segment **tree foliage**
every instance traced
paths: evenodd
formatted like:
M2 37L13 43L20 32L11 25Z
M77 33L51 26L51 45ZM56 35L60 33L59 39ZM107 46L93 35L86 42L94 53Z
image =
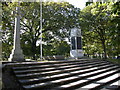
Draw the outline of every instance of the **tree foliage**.
M79 27L79 22L78 15L80 11L78 8L76 8L72 5L66 2L43 2L42 5L42 23L43 27L42 30L43 46L47 47L48 48L43 48L44 50L43 54L45 55L54 54L60 54L60 52L56 51L59 46L64 44L65 38L68 38L69 34L69 30L74 27ZM23 53L26 55L31 56L33 56L33 59L35 59L35 55L39 54L39 48L37 45L37 44L39 41L41 32L40 31L40 3L36 2L22 2L20 6L21 8L21 23L20 21L21 27L21 45L23 49ZM5 5L3 5L3 25L3 29L5 32L5 34L8 38L9 39L5 38L5 44L6 44L4 48L9 47L9 43L12 42L13 37L14 26L15 8L17 5L17 3L5 3ZM56 48L57 49L54 49L54 53L51 52L46 52L47 49L51 49L48 51L50 51L54 48ZM58 47L56 46L54 45L57 45L56 42L59 44ZM7 49L9 49L9 52L10 51L11 51L11 47ZM8 50L4 50L5 54ZM6 27L7 28L9 28L7 33ZM61 52L61 54L64 54L64 52ZM11 43L11 44L12 45L14 43ZM10 52L9 53L6 55L10 54ZM7 40L8 42L8 43L6 42ZM68 54L68 51L67 52Z
M111 50L113 55L114 51L113 53L113 47L115 52L118 52L118 46L114 46L114 44L118 44L118 42L114 39L113 38L115 35L117 39L118 37L118 36L116 32L119 31L116 28L116 24L114 23L118 23L118 20L113 23L112 21L116 18L113 15L113 10L114 12L113 7L116 10L114 6L115 4L111 2L101 3L97 2L95 3L94 3L90 5L89 5L82 10L80 14L81 27L83 31L83 36L84 40L83 42L85 43L83 43L85 51L87 54L91 54L90 52L94 52L93 54L104 54L104 58L106 58L111 55ZM118 55L117 53L116 55ZM118 10L118 7L117 8Z
M68 55L70 50L70 48L66 40L69 36L70 29L74 27L79 28L81 27L82 31L83 47L84 53L88 55L97 55L101 56L102 54L104 58L106 58L112 56L118 56L120 51L120 43L119 45L120 37L119 39L120 31L120 2L109 2L101 3L97 2L89 5L84 8L84 9L80 11L80 9L76 8L72 5L66 2L43 2L42 5L42 21L43 29L42 27L43 49L43 54L44 56L51 55ZM32 56L33 59L37 59L34 57L39 56L40 49L39 45L41 32L40 31L40 3L36 2L21 2L20 6L21 8L21 22L20 20L21 28L21 45L25 56ZM7 2L3 2L2 5L2 11L3 9L2 16L2 26L3 34L2 38L3 48L3 55L8 58L11 52L12 47L13 47L14 23L15 13L15 7L19 5L16 3Z

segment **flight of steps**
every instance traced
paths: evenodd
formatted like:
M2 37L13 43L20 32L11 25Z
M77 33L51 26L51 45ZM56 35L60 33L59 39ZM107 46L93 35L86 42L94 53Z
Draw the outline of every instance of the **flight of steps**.
M59 61L41 62L32 62L20 63L16 63L16 65L12 66L12 68L18 81L23 88L23 89L28 90L40 89L41 90L80 90L86 88L86 89L93 90L107 89L109 85L111 85L114 83L119 81L120 80L120 76L118 75L120 72L120 66L112 63L108 61L102 60L86 60L82 59L84 60L77 60Z

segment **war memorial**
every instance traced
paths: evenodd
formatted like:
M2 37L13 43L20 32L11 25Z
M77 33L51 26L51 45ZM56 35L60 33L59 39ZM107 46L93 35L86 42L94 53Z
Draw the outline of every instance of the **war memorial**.
M38 90L36 89L43 90L119 90L120 86L115 84L120 80L119 72L120 74L120 65L103 59L104 60L85 58L82 49L82 43L81 32L82 32L80 28L75 28L71 29L70 38L71 46L70 55L70 59L64 59L64 57L60 57L54 56L54 60L53 61L51 60L46 62L30 61L26 61L23 54L20 43L20 7L16 7L16 11L17 15L15 18L14 38L14 43L12 51L9 58L8 62L3 62L2 65L2 90ZM49 57L44 57L45 59L49 59ZM61 60L57 60L57 58L59 59Z

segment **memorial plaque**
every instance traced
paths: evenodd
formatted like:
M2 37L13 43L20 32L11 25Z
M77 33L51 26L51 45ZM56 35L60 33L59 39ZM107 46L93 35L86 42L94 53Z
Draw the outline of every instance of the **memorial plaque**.
M82 49L81 38L82 37L77 37L77 49Z
M75 50L76 49L75 42L75 37L73 37L71 38L72 50Z

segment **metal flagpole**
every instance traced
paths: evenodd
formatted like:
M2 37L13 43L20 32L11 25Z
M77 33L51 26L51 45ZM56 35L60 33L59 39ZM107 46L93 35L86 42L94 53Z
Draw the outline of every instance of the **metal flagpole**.
M40 0L40 34L41 32L40 37L40 60L42 60L42 0Z

